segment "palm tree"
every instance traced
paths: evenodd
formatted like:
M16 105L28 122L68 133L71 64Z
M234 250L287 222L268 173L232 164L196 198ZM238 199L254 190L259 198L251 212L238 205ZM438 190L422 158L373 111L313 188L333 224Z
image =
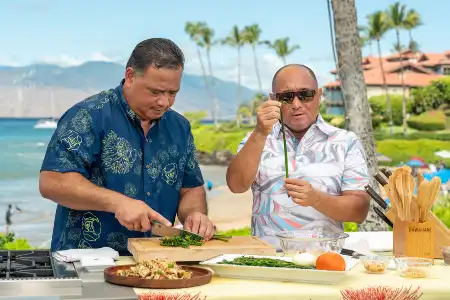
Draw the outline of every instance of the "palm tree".
M202 40L201 42L203 32L207 26L205 22L187 22L185 26L185 31L189 36L196 44L197 52L201 67L203 77L206 91L209 99L210 99L211 115L216 126L218 126L217 116L214 107L213 98L212 98L203 62L200 48L203 47Z
M300 45L293 45L291 48L289 45L289 37L285 37L285 38L275 40L273 43L269 41L264 41L263 44L265 44L275 51L278 57L279 57L283 60L283 64L286 65L286 57L293 53L295 50L300 49Z
M334 17L336 45L339 68L339 76L341 83L341 89L345 98L346 121L349 130L353 131L359 138L365 150L372 186L377 189L378 185L372 177L378 170L372 124L367 96L366 87L361 66L362 56L358 31L355 0L332 0L332 5ZM358 226L361 231L366 231L387 230L386 226L371 208L365 222Z
M409 9L411 10L408 10L405 18L404 27L408 31L409 35L409 49L415 51L419 51L417 42L415 42L412 36L412 30L413 30L422 25L423 25L420 14L416 11L413 9Z
M244 42L249 44L252 48L254 59L254 64L257 78L258 82L259 92L262 93L262 86L259 69L258 65L258 61L256 51L256 45L259 44L260 37L261 33L261 30L258 24L253 24L249 26L245 26L243 30L243 36Z
M367 16L368 22L367 32L367 36L369 40L375 40L377 43L378 52L380 69L382 76L383 83L383 87L385 91L387 108L388 115L389 121L390 134L393 135L393 125L391 104L386 81L386 75L384 71L380 42L384 35L389 31L390 27L388 18L385 12L379 11Z
M334 37L333 20L332 15L331 0L326 0L327 2L328 19L329 23L330 38L333 55L334 63L336 68L336 72L335 76L337 80L338 77L338 67L336 55L336 51L334 41L335 41Z
M214 37L214 30L213 30L207 26L204 26L201 32L201 40L200 42L201 46L205 48L206 52L207 59L210 78L211 78L211 86L212 94L214 95L215 109L217 121L217 123L220 115L220 107L219 103L218 96L215 84L215 78L213 74L213 72L210 54L211 48L211 47L217 42L213 41ZM217 128L218 124L216 124Z
M368 36L368 28L365 26L358 26L358 30L360 38L360 47L363 48L367 46L369 46L369 55L373 56L372 55L372 41Z
M390 26L395 29L397 38L397 45L401 45L400 38L400 29L405 27L406 5L401 4L397 2L392 5L390 5L387 11L387 14L389 18ZM406 136L407 125L406 102L404 79L403 61L402 56L402 51L398 51L400 61L401 73L402 95L402 105L403 127L403 135Z
M228 45L229 46L237 49L237 72L238 72L237 76L238 80L237 95L237 110L239 110L241 97L241 49L244 44L243 34L239 29L237 25L235 25L232 30L230 34L226 38L222 40L222 44L224 45ZM237 112L237 116L236 123L239 128L240 125L240 117L238 111Z

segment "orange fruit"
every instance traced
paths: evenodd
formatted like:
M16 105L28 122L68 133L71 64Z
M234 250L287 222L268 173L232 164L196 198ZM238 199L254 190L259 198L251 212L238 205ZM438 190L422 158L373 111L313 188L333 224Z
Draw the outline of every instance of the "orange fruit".
M346 264L344 259L340 254L333 252L325 252L318 257L316 261L316 268L317 270L338 271L345 271L346 267Z

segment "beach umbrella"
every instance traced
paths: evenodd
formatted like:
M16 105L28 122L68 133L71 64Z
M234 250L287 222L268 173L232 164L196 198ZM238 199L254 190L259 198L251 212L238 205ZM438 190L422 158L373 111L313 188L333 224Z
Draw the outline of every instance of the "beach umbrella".
M444 150L436 152L434 154L443 158L450 158L450 151Z
M412 160L407 161L405 164L411 167L417 167L421 168L426 167L426 164L422 161L414 159L410 159Z

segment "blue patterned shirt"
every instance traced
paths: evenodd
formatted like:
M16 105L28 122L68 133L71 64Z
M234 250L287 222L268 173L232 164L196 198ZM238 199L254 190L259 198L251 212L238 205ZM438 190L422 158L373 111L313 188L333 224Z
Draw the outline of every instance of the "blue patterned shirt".
M80 102L63 114L49 143L42 166L41 171L77 172L98 186L118 192L135 199L142 200L152 208L173 223L175 219L180 198L180 189L202 186L204 182L195 153L195 146L189 122L183 116L170 109L153 125L145 137L138 116L131 110L123 95L122 82L116 89L103 91ZM51 247L51 251L79 248L89 248L110 247L116 250L122 255L129 255L127 248L127 239L133 237L152 236L148 233L130 231L121 225L112 213L97 211L80 211L57 205Z

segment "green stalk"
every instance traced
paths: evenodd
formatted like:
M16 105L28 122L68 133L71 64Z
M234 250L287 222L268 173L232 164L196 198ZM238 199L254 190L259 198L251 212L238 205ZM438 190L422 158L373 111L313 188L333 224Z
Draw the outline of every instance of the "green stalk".
M288 173L288 161L287 150L286 141L285 130L283 118L283 113L281 108L280 110L280 114L282 130L283 138L284 149L285 165L286 178L289 178Z

